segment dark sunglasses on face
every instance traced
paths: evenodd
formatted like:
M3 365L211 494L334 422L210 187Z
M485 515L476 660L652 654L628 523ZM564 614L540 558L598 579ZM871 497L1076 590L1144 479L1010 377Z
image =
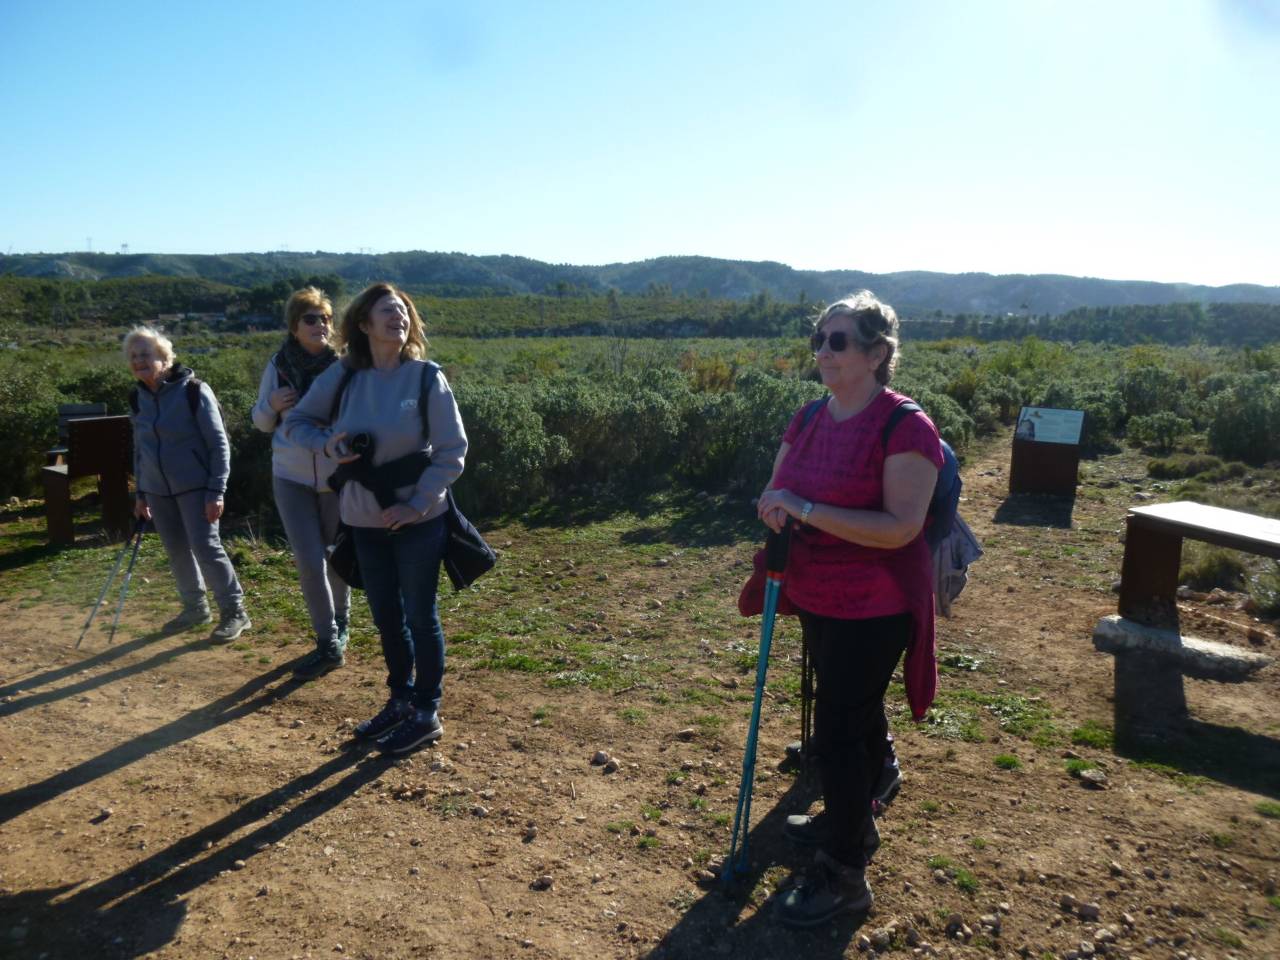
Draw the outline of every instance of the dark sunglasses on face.
M331 324L331 316L320 314L309 314L302 315L301 319L306 325L313 326L318 323L325 325Z
M815 331L810 338L810 345L813 353L818 353L825 343L833 353L843 352L850 344L849 335L843 331L834 331L828 335L825 331Z

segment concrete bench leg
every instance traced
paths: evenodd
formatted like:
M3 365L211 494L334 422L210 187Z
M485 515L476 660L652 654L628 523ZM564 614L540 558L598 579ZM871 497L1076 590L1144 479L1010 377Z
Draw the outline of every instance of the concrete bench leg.
M1144 651L1116 652L1114 659L1114 720L1117 740L1158 738L1181 727L1189 717L1183 683L1183 673L1178 666L1161 662Z

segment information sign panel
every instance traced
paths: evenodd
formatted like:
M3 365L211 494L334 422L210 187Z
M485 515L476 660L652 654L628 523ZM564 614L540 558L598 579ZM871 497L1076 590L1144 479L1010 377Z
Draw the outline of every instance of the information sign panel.
M1078 478L1079 448L1084 422L1084 411L1036 407L1022 407L1015 430L1010 471L1010 490L1012 494L1030 493L1074 497Z
M1014 437L1018 439L1041 442L1078 445L1081 437L1084 415L1083 411L1057 409L1037 407L1022 407Z

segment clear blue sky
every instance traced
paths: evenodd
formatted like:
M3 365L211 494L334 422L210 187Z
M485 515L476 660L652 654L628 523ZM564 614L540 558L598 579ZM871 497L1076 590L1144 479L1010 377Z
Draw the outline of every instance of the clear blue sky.
M181 2L0 0L0 251L116 250L205 253L270 250L446 250L596 264L679 253L782 262L801 268L1065 273L1113 278L1280 285L1280 0L1111 0L1107 2L1004 0L609 2Z

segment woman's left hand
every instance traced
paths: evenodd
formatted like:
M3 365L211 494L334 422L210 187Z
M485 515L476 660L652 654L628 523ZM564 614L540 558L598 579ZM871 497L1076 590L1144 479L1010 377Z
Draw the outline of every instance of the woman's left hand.
M214 523L218 521L224 512L224 503L221 498L216 500L207 502L205 506L205 514L206 518L209 523Z
M406 525L416 522L422 518L422 514L405 503L397 503L383 510L381 516L382 521L387 528L394 530Z
M763 493L757 503L758 516L773 532L781 532L789 517L798 517L803 508L804 501L798 496L785 489L770 489Z

